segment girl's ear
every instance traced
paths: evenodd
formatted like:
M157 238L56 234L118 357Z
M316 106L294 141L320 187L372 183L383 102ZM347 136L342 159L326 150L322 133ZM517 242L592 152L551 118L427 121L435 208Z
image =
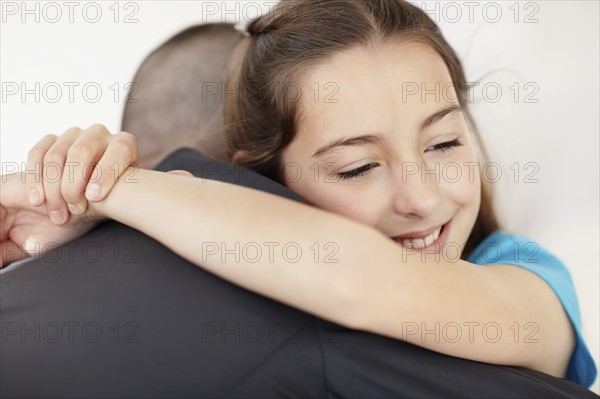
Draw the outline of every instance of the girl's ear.
M248 152L244 150L239 150L234 153L234 154L231 161L232 163L237 164L241 163L248 159Z

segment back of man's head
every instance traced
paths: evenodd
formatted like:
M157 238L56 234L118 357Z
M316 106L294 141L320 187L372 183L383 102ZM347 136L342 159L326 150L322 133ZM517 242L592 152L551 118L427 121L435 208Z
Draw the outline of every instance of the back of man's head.
M138 143L140 166L144 168L151 168L170 152L182 146L192 147L214 158L226 160L226 143L223 135L222 108L224 99L222 93L224 78L230 55L243 36L232 25L220 23L193 26L175 35L147 56L136 73L123 114L122 129L136 135Z

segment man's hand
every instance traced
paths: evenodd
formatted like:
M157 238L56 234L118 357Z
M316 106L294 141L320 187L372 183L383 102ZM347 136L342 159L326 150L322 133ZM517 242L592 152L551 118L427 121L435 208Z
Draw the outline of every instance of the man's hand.
M69 221L59 226L50 221L46 205L36 207L30 204L27 195L24 172L0 176L0 269L12 262L40 253L46 249L55 247L81 236L93 228L102 220L101 216L90 209L81 215L70 217Z

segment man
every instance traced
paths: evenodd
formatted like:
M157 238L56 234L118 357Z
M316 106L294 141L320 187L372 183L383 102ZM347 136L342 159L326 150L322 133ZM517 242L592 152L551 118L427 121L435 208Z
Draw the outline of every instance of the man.
M447 356L381 336L346 329L235 286L191 264L151 238L117 222L105 222L86 235L61 246L45 243L35 256L19 264L11 265L0 272L0 397L13 397L400 397L597 397L578 385L540 373L519 368L495 366ZM151 143L189 139L186 144L203 146L194 139L206 116L194 121L194 115L206 102L186 109L189 119L171 118L175 102L152 103L177 84L178 78L189 83L192 77L176 73L144 81L142 68L137 77L141 102L129 104L124 115L124 129L138 134L142 160L152 166L167 150ZM295 200L303 200L286 188L251 171L209 158L191 149L181 149L170 154L155 168L162 171L186 169L197 177L221 180L266 191ZM28 202L20 174L2 177L0 194L1 216L0 242L6 242L14 230L23 227L13 215L20 213L20 220L29 220L35 211ZM199 99L198 86L182 85L182 97ZM184 54L169 56L149 69L156 71ZM188 123L187 127L170 128L169 124ZM151 89L151 82L167 86ZM159 91L156 96L144 97L155 89ZM173 92L163 98L178 98ZM31 229L44 227L38 222ZM168 136L169 131L181 136Z
M139 149L140 167L150 169L172 151L183 146L194 148L214 158L225 160L226 146L222 132L223 126L221 110L225 99L223 91L224 74L231 54L243 36L234 29L232 24L219 23L193 26L175 35L152 52L143 62L136 73L132 83L122 118L122 130L132 133L136 136Z
M115 221L102 224L85 236L60 247L51 247L17 267L10 266L2 272L0 280L0 324L2 328L0 359L0 396L5 397L289 397L598 397L577 384L525 369L490 365L447 356L381 336L346 329L245 290L197 268L147 236ZM251 171L211 159L190 149L182 149L172 154L158 166L157 170L186 169L198 177L220 179L300 200L290 190ZM3 176L0 202L9 212L17 208L30 208L20 175ZM5 224L3 229L9 231L15 226Z

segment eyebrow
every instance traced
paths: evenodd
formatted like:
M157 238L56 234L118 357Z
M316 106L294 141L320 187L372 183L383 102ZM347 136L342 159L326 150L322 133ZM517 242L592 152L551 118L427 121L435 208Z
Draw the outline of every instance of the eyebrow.
M329 152L338 147L345 146L357 146L367 144L375 144L381 142L382 140L381 136L369 134L347 138L341 138L332 140L317 150L311 157L320 157L325 153ZM422 130L441 120L447 115L454 112L458 112L463 111L459 105L454 104L438 111L426 118L421 127Z
M383 139L379 136L373 135L362 135L358 136L349 138L342 138L336 139L328 143L315 152L311 157L319 157L326 153L331 151L337 147L344 146L357 146L367 144L374 144L379 142Z
M453 104L433 114L426 119L423 123L421 129L424 129L444 118L447 115L454 112L461 112L462 110L460 106L456 104Z

